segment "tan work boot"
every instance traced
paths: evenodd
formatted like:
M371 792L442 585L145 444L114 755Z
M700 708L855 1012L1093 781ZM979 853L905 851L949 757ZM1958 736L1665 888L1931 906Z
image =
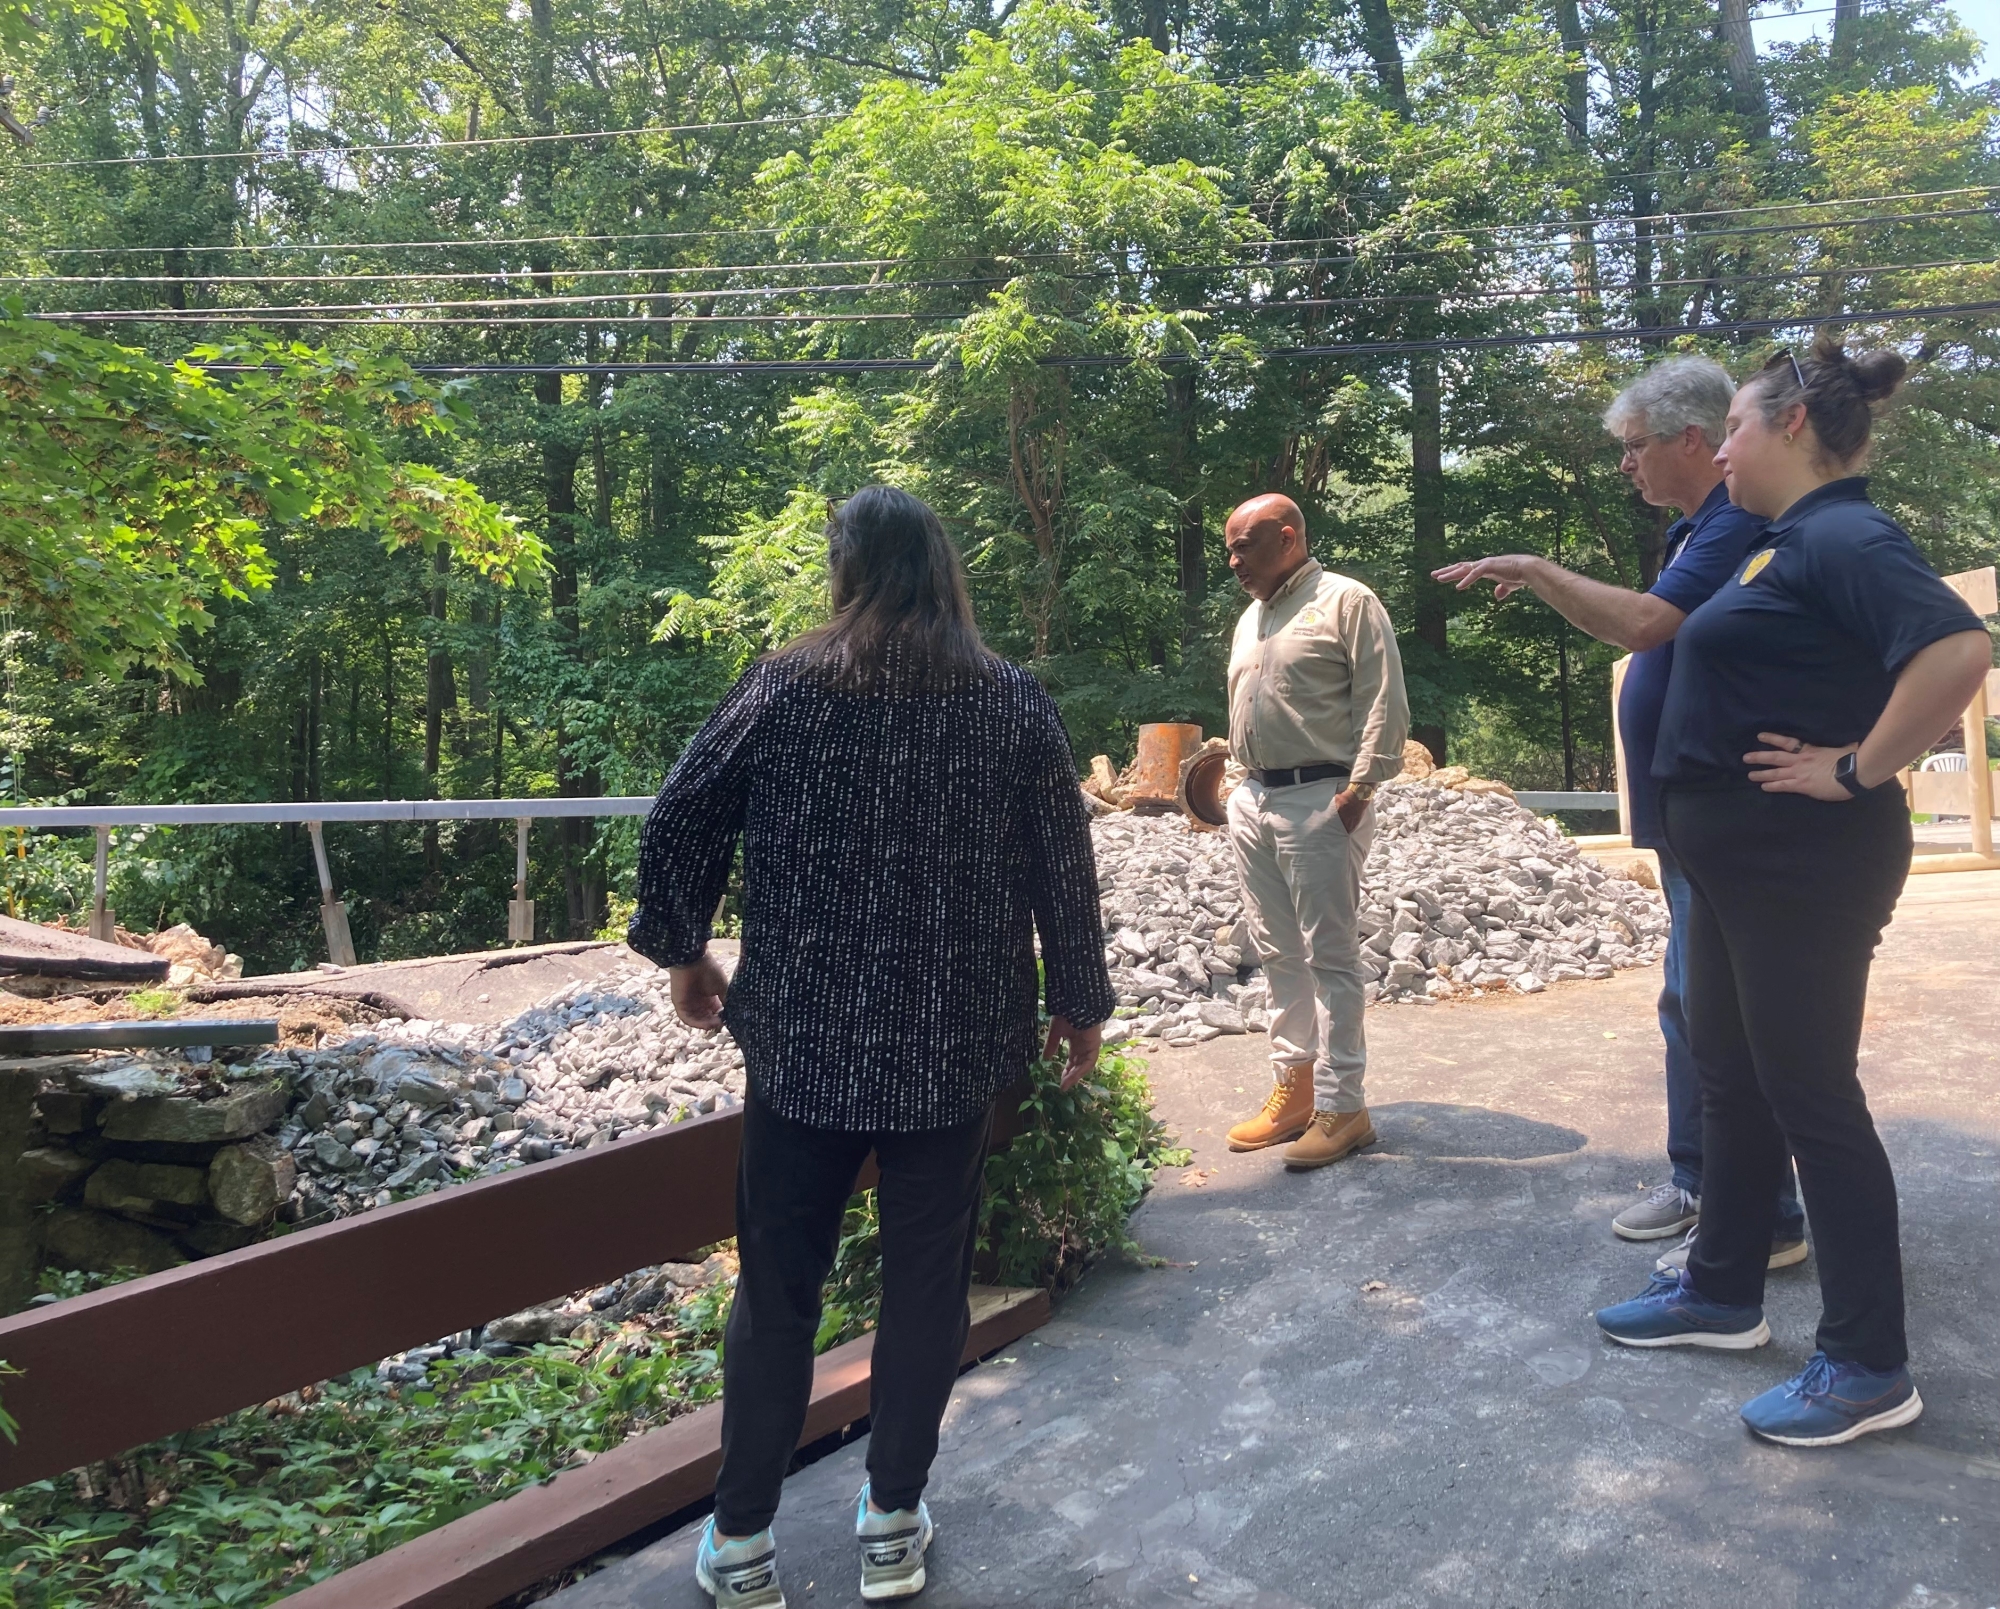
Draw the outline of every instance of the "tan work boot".
M1285 1150L1283 1161L1288 1169L1303 1171L1328 1165L1357 1150L1375 1142L1377 1137L1367 1112L1364 1108L1356 1112L1344 1113L1316 1109L1312 1112L1309 1125L1302 1136Z
M1284 1070L1259 1115L1231 1128L1227 1135L1229 1150L1241 1152L1262 1149L1296 1139L1307 1130L1313 1115L1313 1063L1307 1062L1292 1065Z

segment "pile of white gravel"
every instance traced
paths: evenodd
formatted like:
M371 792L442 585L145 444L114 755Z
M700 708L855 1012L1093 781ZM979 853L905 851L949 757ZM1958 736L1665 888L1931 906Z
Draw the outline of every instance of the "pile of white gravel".
M637 956L596 979L574 982L502 1025L387 1019L301 1056L305 1072L298 1103L278 1136L300 1164L289 1216L304 1223L363 1209L439 1183L607 1142L631 1132L739 1103L745 1088L742 1055L726 1032L704 1032L684 1026L671 1010L667 973Z
M1361 926L1368 1001L1428 1001L1501 986L1532 994L1554 982L1599 978L1658 959L1667 939L1668 913L1656 890L1591 862L1551 823L1500 794L1473 794L1416 783L1390 783L1377 794L1375 838L1364 870ZM1240 889L1226 833L1199 828L1182 817L1119 814L1094 821L1107 949L1122 1016L1107 1037L1193 1044L1225 1033L1266 1030L1268 1000L1243 928Z

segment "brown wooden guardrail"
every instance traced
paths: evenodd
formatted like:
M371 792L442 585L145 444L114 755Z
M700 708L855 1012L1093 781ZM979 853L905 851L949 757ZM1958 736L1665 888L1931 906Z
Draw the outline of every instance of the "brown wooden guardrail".
M545 1300L608 1281L642 1266L681 1259L734 1233L734 1192L741 1110L705 1116L379 1209L1 1319L0 1357L22 1373L7 1383L6 1406L19 1422L17 1443L0 1442L0 1492L103 1458ZM1018 1100L1010 1091L996 1115L995 1144L1019 1133ZM872 1159L856 1188L873 1181Z

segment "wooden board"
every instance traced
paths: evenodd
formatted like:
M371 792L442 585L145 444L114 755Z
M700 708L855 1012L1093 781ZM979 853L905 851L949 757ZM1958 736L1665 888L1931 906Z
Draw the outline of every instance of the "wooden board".
M721 1406L718 1402L645 1434L587 1464L389 1551L283 1601L291 1609L484 1609L711 1494L720 1462ZM868 1414L872 1335L835 1349L818 1359L801 1445L838 1431ZM971 1331L962 1358L972 1361L1046 1323L1051 1308L1045 1291L975 1289Z
M135 984L164 981L171 965L165 958L147 952L100 941L83 933L69 932L0 915L0 972Z
M6 1382L5 1405L19 1422L18 1442L0 1441L0 1493L377 1361L381 1357L660 1262L680 1259L734 1234L735 1186L742 1114L736 1110L688 1120L0 1319L0 1355L22 1373ZM1001 1146L1021 1131L1021 1085L998 1100L992 1142ZM855 1185L865 1189L877 1177L871 1155Z
M1982 568L1945 576L1941 578L1962 597L1974 611L1984 617L2000 612L2000 586L1996 586L1996 569L1992 565Z

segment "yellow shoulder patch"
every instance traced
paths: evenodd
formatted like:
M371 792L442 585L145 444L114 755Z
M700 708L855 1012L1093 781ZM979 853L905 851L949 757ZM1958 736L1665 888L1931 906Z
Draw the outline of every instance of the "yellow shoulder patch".
M1746 564L1739 578L1739 584L1748 585L1765 569L1774 557L1775 550L1767 548L1754 555Z

